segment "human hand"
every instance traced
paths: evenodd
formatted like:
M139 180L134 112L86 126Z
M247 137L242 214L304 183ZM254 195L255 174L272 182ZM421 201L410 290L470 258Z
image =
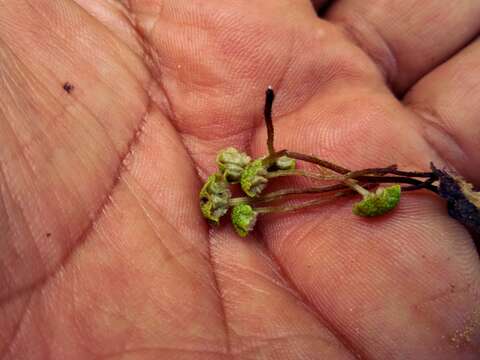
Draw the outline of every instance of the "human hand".
M266 152L262 115L265 88L272 84L278 95L273 109L277 147L314 154L352 169L397 164L403 168L425 170L432 160L439 166L447 164L474 182L480 184L480 67L480 41L469 42L479 34L480 2L341 0L333 3L320 20L307 0L246 0L0 1L0 202L1 359L340 359L357 357L377 359L473 359L480 355L479 260L466 229L447 216L444 202L426 193L406 194L393 214L369 222L351 215L351 200L299 213L261 218L252 236L240 240L228 226L210 229L200 214L197 195L203 179L213 171L216 151L232 144L257 156Z

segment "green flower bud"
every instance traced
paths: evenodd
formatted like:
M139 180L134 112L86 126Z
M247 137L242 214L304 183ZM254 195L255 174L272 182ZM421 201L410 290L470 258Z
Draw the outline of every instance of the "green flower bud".
M246 204L240 204L233 207L231 215L232 222L236 231L241 237L246 237L253 228L256 222L257 214L250 205Z
M240 181L241 175L245 167L251 160L251 159L247 154L239 152L238 150L232 147L229 147L219 152L217 156L216 161L218 165L220 171L228 182L232 183L236 183Z
M218 225L220 217L224 215L228 211L229 205L229 200L231 197L231 193L228 187L228 184L221 174L216 173L208 177L200 192L200 206L203 216L215 224Z
M355 204L353 208L353 213L360 216L371 217L382 215L388 212L397 206L400 199L401 189L400 185L397 184L386 188L379 188L375 193L371 193L365 196L363 200Z
M286 156L282 156L276 160L275 165L279 170L291 170L295 169L296 163L295 159L290 158Z
M258 159L251 162L247 165L242 173L240 181L241 187L244 192L250 197L254 197L258 195L263 191L266 186L268 179L266 178L267 172L262 162L262 159Z

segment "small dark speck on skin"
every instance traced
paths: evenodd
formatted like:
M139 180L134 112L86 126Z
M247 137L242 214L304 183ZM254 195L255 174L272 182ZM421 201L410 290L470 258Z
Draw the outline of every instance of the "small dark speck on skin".
M70 94L74 89L74 86L70 83L69 82L65 82L63 86L63 88L66 92Z
M51 237L52 234L48 232L47 234L46 232L46 236L47 238Z

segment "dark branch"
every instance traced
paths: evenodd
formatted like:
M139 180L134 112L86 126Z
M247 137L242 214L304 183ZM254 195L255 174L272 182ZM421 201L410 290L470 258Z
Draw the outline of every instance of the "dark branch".
M267 130L267 142L268 150L270 155L275 153L274 146L274 131L272 117L272 109L273 103L275 96L274 92L271 86L269 86L266 91L266 96L264 112L264 117Z
M350 173L350 170L329 162L325 160L320 159L314 156L298 153L296 152L286 151L286 155L291 158L298 160L304 161L315 164L333 171L337 173L345 175L346 174Z

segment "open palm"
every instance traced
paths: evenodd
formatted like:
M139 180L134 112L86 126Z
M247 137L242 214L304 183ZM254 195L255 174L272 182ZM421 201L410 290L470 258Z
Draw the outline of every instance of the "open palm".
M233 145L258 156L266 152L262 115L265 88L271 84L278 94L274 109L277 147L314 154L353 169L396 163L403 168L427 169L430 161L453 168L476 183L480 182L480 41L473 41L480 29L480 4L477 0L452 2L420 1L341 0L332 4L321 20L308 0L129 0L121 1L67 0L0 0L0 355L2 359L338 359L358 357L377 359L479 358L480 352L480 266L474 246L466 230L447 216L444 203L428 193L407 194L393 214L371 222L351 215L351 200L294 214L262 217L253 235L241 240L228 225L210 229L200 214L197 195L203 179L213 171L216 151Z

